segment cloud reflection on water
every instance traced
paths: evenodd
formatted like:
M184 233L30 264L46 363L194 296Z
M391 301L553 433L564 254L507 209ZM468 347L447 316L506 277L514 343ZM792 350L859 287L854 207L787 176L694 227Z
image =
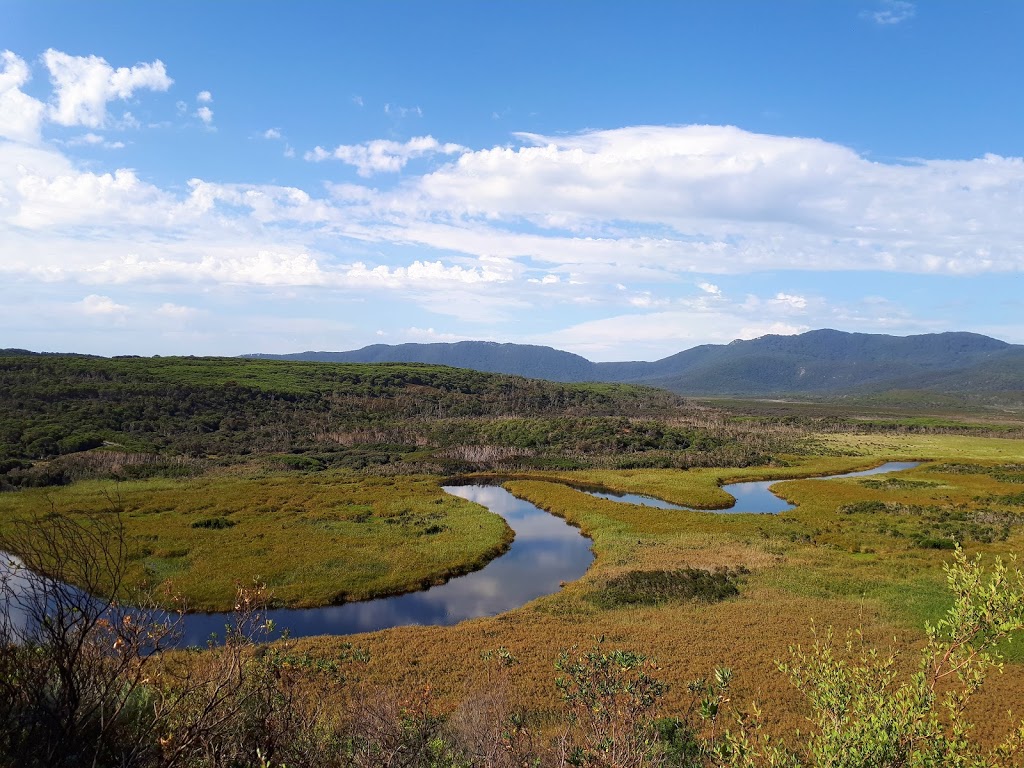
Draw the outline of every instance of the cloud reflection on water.
M496 486L471 486L444 487L447 492L480 504L505 518L516 535L510 549L481 569L425 591L361 602L311 609L284 609L269 611L267 616L295 637L323 634L349 634L406 625L449 625L471 618L494 615L517 607L538 597L558 591L562 582L576 580L585 573L593 559L589 540L562 520ZM212 633L223 634L225 614L195 614L187 617L184 643L201 644Z

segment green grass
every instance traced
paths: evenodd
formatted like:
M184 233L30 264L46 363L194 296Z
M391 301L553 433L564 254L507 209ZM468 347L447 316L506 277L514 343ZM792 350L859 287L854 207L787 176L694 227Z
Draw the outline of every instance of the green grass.
M512 533L500 517L442 491L435 477L364 478L341 472L325 472L312 475L277 474L206 477L188 481L152 480L117 484L92 481L58 489L25 491L1 496L6 511L0 522L0 533L11 533L13 524L51 507L65 515L109 515L118 508L128 546L128 583L167 587L182 595L190 609L226 610L232 607L236 584L261 579L271 586L276 600L282 605L307 607L418 589L480 566L505 549Z

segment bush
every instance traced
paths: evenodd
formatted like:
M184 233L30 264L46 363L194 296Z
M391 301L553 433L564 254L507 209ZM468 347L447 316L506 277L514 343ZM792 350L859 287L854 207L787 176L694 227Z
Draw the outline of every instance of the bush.
M224 517L217 517L215 518L208 518L193 522L191 527L195 529L208 529L221 530L233 527L236 523L234 521Z
M603 589L590 595L589 599L602 608L613 608L631 605L654 605L663 602L693 600L710 603L717 602L739 595L738 579L748 572L743 568L733 570L722 568L713 571L691 568L673 570L632 571L609 580Z

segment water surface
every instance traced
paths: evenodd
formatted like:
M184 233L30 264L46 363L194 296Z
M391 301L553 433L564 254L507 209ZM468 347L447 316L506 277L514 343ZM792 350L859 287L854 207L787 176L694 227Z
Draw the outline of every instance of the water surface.
M619 502L670 510L703 511L722 513L739 513L776 514L794 509L796 506L775 495L770 489L773 484L785 481L785 479L742 482L723 485L721 489L733 496L735 500L732 506L724 509L706 510L678 505L659 499L643 495L594 490L586 487L574 486L578 489L593 496ZM889 462L874 468L853 472L807 479L824 480L850 478L901 471L919 466L920 462Z
M593 560L589 539L564 521L496 486L465 485L443 487L448 493L473 501L504 517L515 533L515 538L508 550L481 569L426 590L397 596L309 609L275 609L266 612L266 617L294 637L365 632L406 625L451 625L467 619L498 614L520 606L538 597L556 592L563 582L576 580L584 574ZM225 624L231 617L227 612L185 615L181 645L202 645L213 635L224 637ZM13 588L23 585L26 573L13 573ZM2 566L15 559L2 554Z

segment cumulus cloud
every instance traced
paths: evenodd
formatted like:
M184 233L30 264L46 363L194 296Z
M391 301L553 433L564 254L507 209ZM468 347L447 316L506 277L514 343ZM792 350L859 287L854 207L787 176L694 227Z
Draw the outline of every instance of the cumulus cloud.
M74 56L50 48L43 55L43 62L49 71L54 90L55 103L50 105L49 116L56 123L67 126L80 125L93 128L103 127L107 121L107 103L116 100L128 100L139 88L165 92L173 83L162 61L157 60L151 63L139 63L132 67L112 68L105 59L95 56Z
M548 273L541 278L529 278L528 282L537 284L548 285L552 285L560 283L561 281L560 277L555 274Z
M211 126L213 121L213 113L212 109L206 106L201 106L196 111L194 115L200 119L206 126Z
M808 303L805 297L797 295L792 295L779 292L771 301L776 304L794 310L802 310L806 308Z
M282 139L282 134L280 130L276 128L269 128L262 134L264 139L271 140L278 140Z
M403 336L422 342L436 343L441 342L449 343L470 340L482 340L478 337L470 337L460 334L445 332L438 332L433 327L425 328L420 328L415 326L411 326L403 331ZM387 335L378 330L377 335Z
M142 182L132 170L120 169L112 173L98 174L67 169L62 173L51 175L36 173L23 169L13 184L18 196L18 207L7 221L17 226L40 231L80 223L92 225L102 230L124 223L139 225L169 225L173 214L174 203L172 197L153 186Z
M127 306L123 305L117 303L109 297L95 294L90 294L77 304L82 312L88 315L118 315L126 313L131 309Z
M306 154L304 159L316 162L332 159L336 159L355 167L360 176L368 177L378 172L396 172L402 170L411 159L437 154L450 155L466 151L465 147L452 143L442 144L430 135L413 138L404 143L388 140L377 140L355 145L340 145L331 151L318 146Z
M392 287L420 283L432 286L442 283L472 284L506 282L512 278L509 270L499 261L492 263L486 263L477 268L468 268L457 265L445 266L441 261L425 262L418 260L409 265L391 268L382 265L371 268L360 262L354 264L342 273L343 281L350 284L363 285L382 285Z
M192 179L183 188L158 186L131 169L80 168L52 145L0 140L0 272L5 279L88 285L101 297L105 286L247 286L257 289L336 291L355 296L395 293L434 313L485 322L515 313L538 321L550 307L576 307L589 318L611 306L621 317L550 337L544 343L601 345L600 333L645 333L650 348L665 352L708 339L721 340L773 328L875 323L870 310L850 306L845 315L831 314L820 299L775 281L758 297L732 302L713 275L790 271L857 270L938 274L1017 273L1024 270L1024 159L991 156L968 160L926 160L891 164L875 162L846 147L821 140L756 134L725 126L638 126L552 137L522 134L514 145L471 149L425 137L403 142L369 142L319 152L369 173L402 169L413 157L437 156L431 170L377 183L326 184L323 191L278 185L228 184ZM88 131L80 140L98 147L103 131ZM906 318L889 311L886 322L905 328ZM15 68L11 81L19 91L25 75Z
M208 90L203 90L198 93L195 100L199 103L206 104L213 102L213 98L211 92Z
M553 137L522 134L524 145L463 152L450 163L407 184L402 202L422 213L405 230L417 243L472 250L508 247L532 258L563 263L620 259L632 264L676 272L726 273L768 269L879 269L889 271L966 273L1024 267L1024 221L1014 214L1024 199L1024 160L990 155L969 161L920 161L893 165L870 161L846 147L819 140L755 134L727 126L644 126ZM428 222L428 213L459 222L448 226Z
M41 122L45 111L45 105L38 100L24 93L20 88L30 80L30 71L25 61L9 50L0 52L0 129L0 138L32 143L39 139Z

